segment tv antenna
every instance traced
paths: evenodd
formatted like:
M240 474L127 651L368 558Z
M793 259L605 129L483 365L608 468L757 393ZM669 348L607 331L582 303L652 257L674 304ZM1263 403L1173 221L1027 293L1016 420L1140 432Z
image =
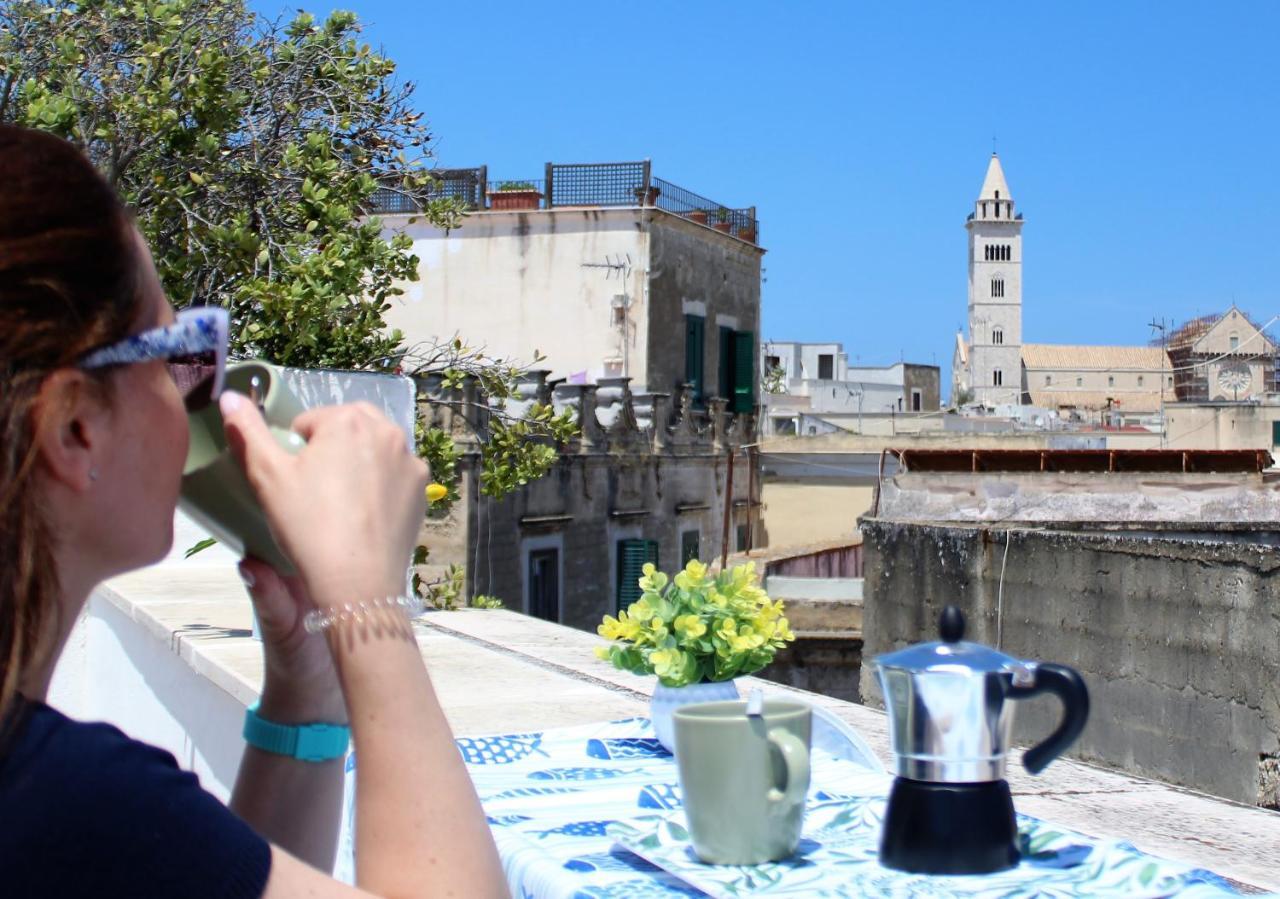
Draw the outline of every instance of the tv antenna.
M586 268L605 269L607 281L616 274L622 279L626 279L631 273L633 263L629 254L621 254L611 257L606 255L604 263L581 263L582 267Z

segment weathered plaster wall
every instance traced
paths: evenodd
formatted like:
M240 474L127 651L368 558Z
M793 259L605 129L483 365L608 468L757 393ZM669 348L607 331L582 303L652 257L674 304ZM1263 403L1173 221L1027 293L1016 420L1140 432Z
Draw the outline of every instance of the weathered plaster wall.
M1179 403L1166 406L1166 413L1168 433L1167 444L1172 449L1264 449L1270 451L1277 445L1274 438L1274 423L1280 420L1280 405L1240 403Z
M720 352L718 327L754 332L757 348L760 340L761 248L673 215L650 211L648 350L650 390L672 392L685 378L685 347L683 317L687 312L706 316L706 344L703 350L707 395L717 395ZM752 351L753 364L758 362L758 348ZM758 363L755 382L759 383Z
M844 537L854 538L857 530L857 519L871 508L875 487L860 484L836 483L806 483L766 480L762 490L763 511L762 516L764 529L770 546L784 546L804 544Z
M940 369L936 366L905 364L903 368L903 408L907 411L913 411L911 401L913 388L921 392L921 412L936 412L940 407Z
M1093 714L1073 755L1253 804L1280 808L1280 553L1274 548L1275 534L1205 529L1196 535L989 528L863 520L866 560L864 627L867 659L912 642L936 638L936 620L945 603L954 603L966 613L969 638L995 646L1002 621L1002 649L1016 656L1068 664L1081 672L1091 691ZM1014 733L1022 743L1046 736L1058 715L1055 701L1039 698L1020 705ZM872 664L861 674L862 694L869 702L881 702ZM999 606L1003 569L1003 611Z
M641 224L646 213L636 207L476 213L467 216L461 228L447 232L421 221L410 225L406 216L385 217L385 233L406 232L413 240L413 251L419 258L419 281L399 284L405 292L385 315L389 326L403 330L408 345L427 340L451 340L456 334L472 345L483 346L489 354L529 365L538 351L556 379L585 371L589 380L625 373L645 383L647 333L641 324L648 319L646 289L647 234ZM615 311L615 296L625 296L626 322ZM629 262L629 272L598 267L613 262Z
M561 623L593 632L604 614L616 613L616 543L629 537L658 541L660 568L670 571L680 568L681 534L698 531L700 558L708 561L720 554L726 462L722 457L703 457L697 459L562 457L550 474L499 502L479 497L473 506L476 538L472 578L477 592L501 596L509 608L526 611L528 551L532 548L559 546L561 567ZM739 458L735 473L734 495L745 498L747 490L746 458ZM521 519L544 517L569 518L546 524L521 524ZM707 506L695 511L677 512L678 503ZM490 526L496 539L489 539Z

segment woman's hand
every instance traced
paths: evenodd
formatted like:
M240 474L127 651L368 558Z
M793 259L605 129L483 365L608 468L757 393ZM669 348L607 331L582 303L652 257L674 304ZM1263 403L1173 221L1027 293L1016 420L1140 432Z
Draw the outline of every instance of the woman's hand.
M320 722L346 724L348 717L332 656L326 642L307 632L303 623L305 615L315 608L300 577L284 577L268 564L255 558L247 558L240 563L240 572L252 599L262 638L265 658L265 677L259 712L268 720L289 724Z
M413 548L425 515L426 465L409 451L403 432L375 407L364 403L316 408L297 417L292 428L308 442L295 456L279 446L256 407L241 394L224 391L220 404L229 444L261 502L272 531L284 552L296 565L312 599L322 608L403 595Z

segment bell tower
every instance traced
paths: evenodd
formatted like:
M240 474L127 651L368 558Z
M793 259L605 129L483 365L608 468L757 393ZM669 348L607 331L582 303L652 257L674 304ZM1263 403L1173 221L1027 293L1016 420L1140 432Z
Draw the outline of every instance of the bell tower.
M986 405L1021 404L1023 393L1021 353L1022 335L1021 319L1022 303L1022 215L1017 213L998 156L993 153L973 212L965 222L969 240L968 327L968 372L957 372L956 382L969 387L974 401Z

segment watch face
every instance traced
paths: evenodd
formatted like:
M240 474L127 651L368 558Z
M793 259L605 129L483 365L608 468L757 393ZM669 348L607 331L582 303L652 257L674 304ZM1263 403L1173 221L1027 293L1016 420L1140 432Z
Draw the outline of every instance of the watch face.
M1230 362L1224 364L1219 370L1217 377L1218 387L1225 393L1238 394L1248 390L1252 380L1251 371L1246 364L1238 362Z

